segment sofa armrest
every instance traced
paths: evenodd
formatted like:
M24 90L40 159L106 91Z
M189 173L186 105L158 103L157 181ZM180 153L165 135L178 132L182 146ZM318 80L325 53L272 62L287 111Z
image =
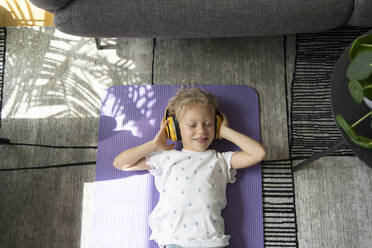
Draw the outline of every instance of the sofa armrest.
M347 24L353 26L368 27L372 27L372 1L370 0L354 0L354 8L348 21Z
M66 6L71 2L74 0L28 0L35 6L48 11L53 12L58 9L62 8Z

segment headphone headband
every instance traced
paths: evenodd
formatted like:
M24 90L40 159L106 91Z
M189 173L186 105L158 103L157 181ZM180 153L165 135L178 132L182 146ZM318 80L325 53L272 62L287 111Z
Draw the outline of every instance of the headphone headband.
M177 120L175 115L169 115L168 105L165 111L164 119L168 120L166 127L167 138L172 140L173 141L180 141L181 139L181 134L178 121ZM223 121L223 117L219 110L215 108L216 113L215 116L215 139L219 139L219 132L221 125Z

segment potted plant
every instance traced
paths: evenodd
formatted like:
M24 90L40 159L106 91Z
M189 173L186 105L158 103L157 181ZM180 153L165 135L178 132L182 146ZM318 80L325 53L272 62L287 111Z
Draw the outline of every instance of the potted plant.
M349 80L348 88L351 95L356 102L360 104L364 101L371 110L353 124L349 125L347 121L340 115L335 116L338 124L350 138L353 142L362 147L372 149L372 137L366 137L358 135L354 130L357 125L371 117L370 123L371 133L372 135L372 34L368 34L355 39L351 46L348 54L351 61L347 70L347 76Z

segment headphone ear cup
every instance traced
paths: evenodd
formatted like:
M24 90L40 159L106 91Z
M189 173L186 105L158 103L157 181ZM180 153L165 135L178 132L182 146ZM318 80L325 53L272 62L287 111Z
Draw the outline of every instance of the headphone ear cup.
M166 126L166 128L167 138L172 140L173 141L177 141L178 139L177 133L177 129L175 121L173 117L169 117L167 118L168 122Z
M219 137L219 133L223 119L223 117L218 113L217 112L215 119L215 139L218 139Z

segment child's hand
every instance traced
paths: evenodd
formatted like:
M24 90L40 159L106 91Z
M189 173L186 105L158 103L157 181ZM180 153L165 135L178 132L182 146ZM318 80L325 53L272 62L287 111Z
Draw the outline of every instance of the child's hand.
M226 127L230 127L229 126L228 120L225 114L221 112L222 118L223 116L223 122L222 120L221 126L219 132L219 139L224 139L224 130Z
M173 149L175 145L173 144L167 145L167 141L166 126L168 122L166 119L163 119L160 126L160 129L155 137L154 136L153 142L154 146L158 149L167 150Z

